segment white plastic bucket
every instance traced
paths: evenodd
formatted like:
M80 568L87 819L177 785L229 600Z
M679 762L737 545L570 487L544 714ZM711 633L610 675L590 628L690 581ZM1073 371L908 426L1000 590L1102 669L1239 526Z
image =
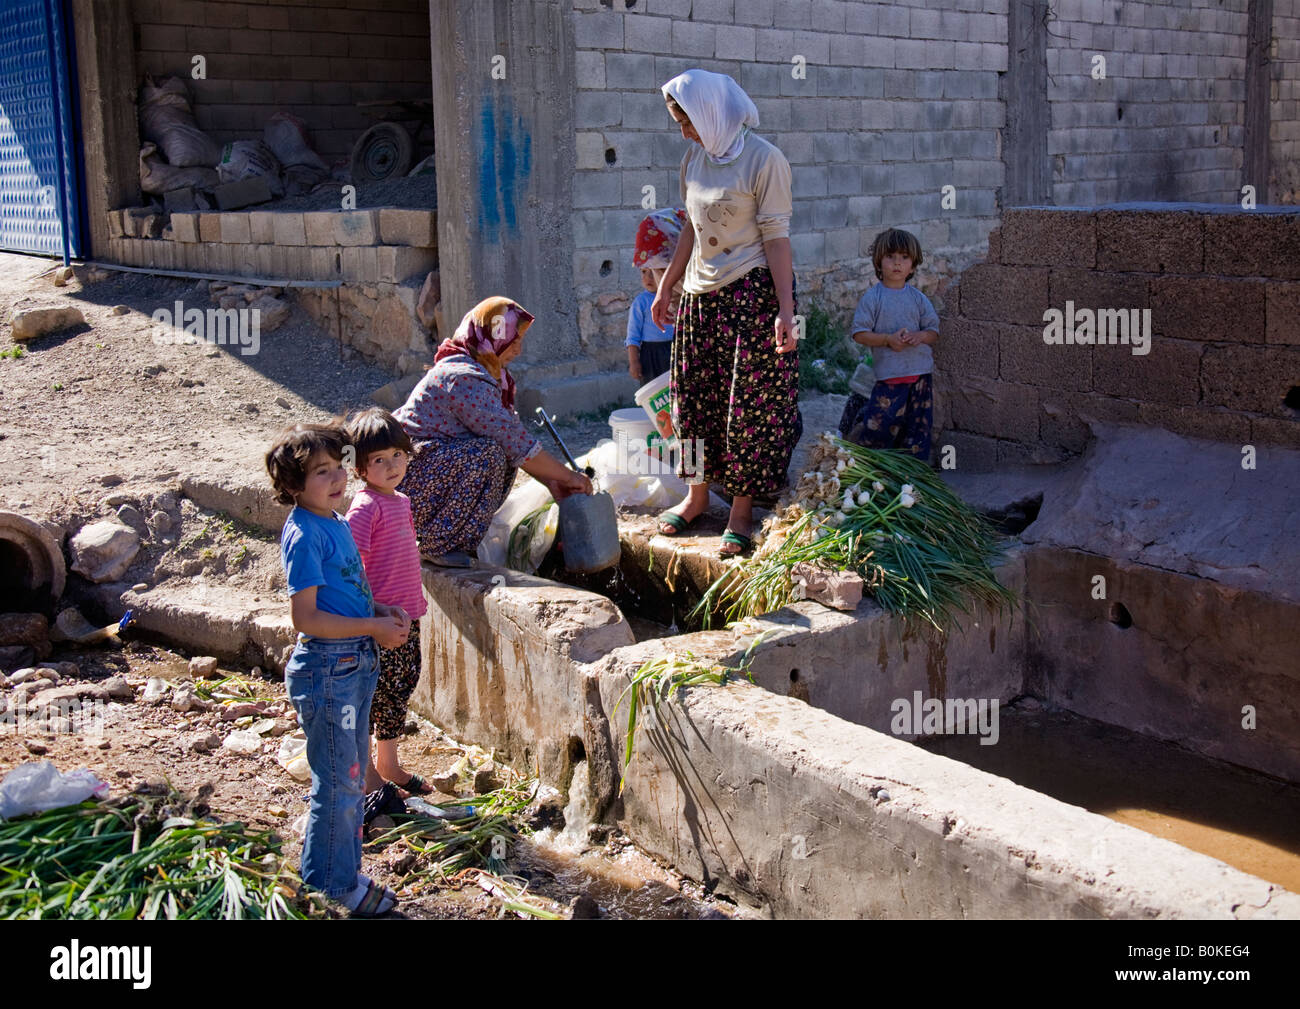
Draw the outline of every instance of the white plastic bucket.
M675 472L675 458L670 447L663 449L663 439L647 417L645 411L639 408L627 408L613 411L609 418L612 438L617 448L615 465L619 473L639 476L658 475L667 472Z
M637 390L634 400L642 409L669 448L677 448L677 439L671 422L670 373L665 372Z

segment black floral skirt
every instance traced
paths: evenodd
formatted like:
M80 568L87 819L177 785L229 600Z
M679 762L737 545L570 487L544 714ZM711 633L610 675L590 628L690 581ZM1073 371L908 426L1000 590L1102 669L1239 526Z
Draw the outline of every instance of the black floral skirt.
M780 309L771 270L761 266L720 290L684 295L678 312L672 350L671 389L674 431L683 442L679 475L688 480L699 478L693 466L703 454L703 478L736 496L774 496L786 485L788 464L802 429L798 408L799 372L798 349L786 354L777 354L773 323Z

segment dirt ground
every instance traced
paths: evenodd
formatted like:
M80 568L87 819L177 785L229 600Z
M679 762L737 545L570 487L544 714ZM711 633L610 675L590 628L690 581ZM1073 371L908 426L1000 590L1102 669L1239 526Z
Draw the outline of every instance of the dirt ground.
M181 493L180 480L198 473L215 482L252 485L266 481L262 455L277 432L291 422L318 421L369 403L368 395L393 377L341 347L296 307L285 324L261 337L260 353L242 357L237 346L154 344L151 314L159 307L209 305L206 283L111 271L107 280L55 288L48 259L0 253L0 306L76 305L87 324L28 342L16 357L7 324L0 331L0 506L69 531L127 504L149 519L141 550L125 578L155 586L190 582L202 593L236 589L263 601L283 587L277 535L199 507ZM249 757L193 747L208 732L224 738L233 727L216 712L181 712L141 700L148 679L184 676L187 657L139 640L122 649L57 650L49 661L74 661L79 670L61 686L123 676L135 698L110 704L106 735L17 731L0 725L0 775L26 760L51 759L62 771L85 766L111 785L114 794L164 778L190 796L210 787L209 806L226 817L278 830L295 865L301 840L288 826L304 812L308 785L293 780L276 761L279 738L268 734L262 752ZM593 890L607 913L630 917L694 917L731 913L687 895L691 886L640 855L616 834L597 837L587 870L534 849L510 867L562 910L574 897ZM435 887L403 901L399 915L414 918L498 917L501 903L470 882ZM430 724L413 718L400 747L403 766L429 777L445 770L462 749ZM267 710L252 721L293 719L280 680L232 667L252 685ZM559 428L575 455L587 450L610 430L595 414L570 419ZM391 886L402 877L389 864L400 852L366 852L364 871ZM70 593L75 599L79 579L70 575Z
M213 687L221 693L253 694L245 700L209 700L210 710L174 711L175 688L190 681L187 658L166 649L133 640L122 648L60 649L47 661L76 664L76 674L61 676L58 687L102 687L110 677L124 678L134 697L83 709L84 719L73 715L73 732L0 717L0 775L25 762L50 759L62 771L87 768L119 795L141 786L166 783L188 796L204 796L214 819L242 822L257 830L272 829L283 839L283 853L295 867L301 855L301 838L292 825L307 809L308 784L294 779L276 758L282 739L296 728L296 718L279 679L223 667L217 675L237 675L240 683ZM505 872L528 881L528 899L544 909L565 915L574 898L585 894L598 903L602 916L715 917L726 914L686 881L635 852L620 834L603 830L593 839L587 865L596 864L597 876L579 869L568 857L521 841L512 845ZM409 879L411 855L401 843L381 847L369 842L363 850L363 872L402 894L402 903L388 917L418 919L501 918L501 902L478 885L473 874L438 884ZM482 766L492 756L452 740L426 721L411 716L398 749L403 766L431 779L445 774L466 752ZM245 756L225 749L218 742L236 728L264 733L261 751ZM144 691L151 677L174 685L159 703L146 701ZM224 706L257 703L263 710L234 720L223 716ZM427 800L440 803L475 794L467 778L456 794L434 793ZM20 688L0 686L0 702L14 703ZM496 774L509 782L514 770L498 765Z

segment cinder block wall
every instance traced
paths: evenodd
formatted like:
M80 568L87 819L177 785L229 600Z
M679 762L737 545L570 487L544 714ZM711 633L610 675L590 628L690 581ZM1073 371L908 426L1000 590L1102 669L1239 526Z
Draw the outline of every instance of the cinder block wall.
M1274 44L1270 60L1272 78L1270 82L1270 200L1286 204L1300 204L1300 0L1273 0L1273 32Z
M232 0L132 0L137 74L179 75L189 83L199 125L220 142L261 137L267 119L274 111L288 111L305 119L316 149L329 163L348 154L358 136L377 120L356 107L358 101L394 98L430 98L431 84L428 0L301 0L297 2L243 3ZM206 57L207 80L191 79L191 60L198 53Z
M616 358L628 295L641 289L629 256L647 185L659 206L680 202L677 171L684 143L666 112L657 88L684 68L697 67L731 74L753 97L761 115L759 131L782 149L793 165L795 266L801 295L814 297L843 318L873 277L866 253L873 235L888 225L917 232L927 253L917 284L941 304L950 279L982 256L1002 205L1005 110L998 88L1008 60L1007 0L946 0L914 5L813 0L572 0L578 94L574 105L577 163L573 184L574 268L583 340ZM1046 53L1050 115L1046 155L1051 161L1052 197L1059 205L1138 199L1220 202L1240 199L1247 2L1058 0L1051 7ZM1290 82L1276 87L1273 159L1295 158L1286 144L1300 127ZM1275 0L1275 32L1297 36L1292 0ZM1106 78L1093 79L1091 56L1106 55ZM943 207L944 185L955 186L955 208ZM806 60L806 78L793 76L795 56Z
M1059 205L1093 205L1130 200L1236 202L1241 186L1248 0L1228 0L1210 5L1191 0L1159 3L1105 0L1055 0L1049 22L1048 97L1052 109L1047 152L1053 163L1053 202Z
M950 294L936 350L936 456L942 460L942 445L956 446L958 467L980 470L1004 464L1055 462L1082 451L1089 436L1088 421L1149 424L1189 436L1240 444L1300 445L1300 212L1250 212L1207 206L1168 210L1150 204L1144 208L1009 209L990 238L988 259L966 270ZM1150 353L1135 356L1130 345L1048 345L1043 338L1047 308L1065 309L1068 299L1079 309L1151 309Z

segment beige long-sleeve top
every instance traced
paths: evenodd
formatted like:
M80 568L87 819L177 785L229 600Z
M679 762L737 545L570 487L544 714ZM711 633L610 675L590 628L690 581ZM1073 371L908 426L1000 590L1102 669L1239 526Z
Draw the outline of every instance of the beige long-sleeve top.
M792 210L791 171L787 159L774 145L752 133L747 136L742 154L728 165L711 164L702 146L692 143L682 160L680 172L682 198L694 231L694 246L685 274L683 288L687 293L701 293L718 289L737 280L756 267L768 265L762 242L788 236Z

